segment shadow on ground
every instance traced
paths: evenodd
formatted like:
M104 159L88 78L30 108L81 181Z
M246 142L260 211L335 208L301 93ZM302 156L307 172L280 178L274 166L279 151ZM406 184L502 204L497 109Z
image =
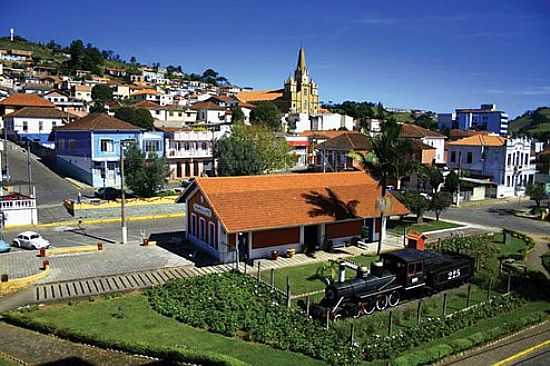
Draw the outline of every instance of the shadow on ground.
M157 246L169 251L193 262L198 267L209 266L219 264L218 260L206 252L201 250L185 239L185 231L171 231L173 232L154 233L149 236L149 241L156 241Z

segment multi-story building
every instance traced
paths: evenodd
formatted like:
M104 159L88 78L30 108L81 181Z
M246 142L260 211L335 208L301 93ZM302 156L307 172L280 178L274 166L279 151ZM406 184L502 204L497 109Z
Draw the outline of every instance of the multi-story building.
M164 137L162 132L150 132L126 122L102 113L94 113L58 128L55 133L56 159L57 165L65 174L95 187L120 187L120 172L119 167L121 143L135 142L147 155L154 154L161 156L164 154Z
M513 139L500 136L496 134L479 134L448 143L448 164L449 168L468 172L469 178L489 179L496 188L496 198L524 195L526 185L533 182L536 170L531 158L531 140L524 138Z
M163 128L165 139L165 145L166 157L170 171L169 179L173 180L187 178L197 176L212 175L214 171L213 145L215 137L215 132L207 130L201 130L167 128Z
M474 130L487 131L502 135L508 135L508 115L504 112L496 109L495 104L482 104L479 109L456 109L455 113L444 113L438 114L438 126L442 129L452 129L457 128L463 130Z
M413 149L427 150L421 145L426 145L435 149L435 153L433 157L434 160L429 162L421 161L424 164L431 164L435 162L437 164L443 164L446 162L445 157L445 144L446 136L436 132L411 123L401 123L400 138L411 140L418 140L421 144L414 142Z
M88 103L92 102L92 87L87 85L74 85L71 90L72 96L74 98Z

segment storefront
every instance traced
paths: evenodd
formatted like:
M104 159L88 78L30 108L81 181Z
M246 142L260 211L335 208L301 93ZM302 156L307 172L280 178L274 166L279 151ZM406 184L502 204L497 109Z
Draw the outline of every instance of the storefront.
M403 215L408 213L407 209L389 193L385 201L384 218L380 220L380 189L375 181L364 172L346 172L341 173L286 174L282 175L235 177L197 178L180 198L178 202L185 202L187 210L186 221L186 236L196 245L224 262L234 261L238 252L241 257L251 259L269 257L274 250L284 254L288 248L300 251L309 248L321 247L329 241L335 248L356 237L366 241L377 241L380 235L385 236L385 217L395 215Z

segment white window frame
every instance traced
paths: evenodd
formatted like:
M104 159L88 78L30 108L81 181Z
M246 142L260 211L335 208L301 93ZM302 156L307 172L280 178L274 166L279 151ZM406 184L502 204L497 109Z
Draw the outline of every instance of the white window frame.
M113 139L100 139L100 151L103 152L114 152L114 144ZM106 142L106 149L103 149L103 142ZM110 146L110 148L108 147ZM109 144L110 142L110 145Z

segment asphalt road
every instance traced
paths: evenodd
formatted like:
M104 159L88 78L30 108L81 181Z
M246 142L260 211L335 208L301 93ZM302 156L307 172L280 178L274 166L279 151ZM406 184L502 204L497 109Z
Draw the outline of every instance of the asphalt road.
M66 247L84 245L92 245L101 240L107 244L110 242L119 242L121 237L121 227L119 222L97 225L83 225L81 230L75 226L60 226L52 228L42 228L34 230L42 235L46 239L50 241L52 247ZM142 241L143 237L147 237L151 234L157 237L161 237L165 240L169 240L173 237L179 237L184 229L184 218L177 218L173 219L130 221L128 224L128 241ZM16 235L25 230L17 229L7 229L4 235L7 241L11 242ZM16 251L25 249L12 248Z
M37 202L38 206L49 205L58 205L62 203L64 199L69 198L76 199L78 191L74 186L41 163L37 157L31 154L31 175L32 185L36 186ZM23 148L9 141L8 146L8 154L9 170L11 178L9 185L14 187L18 191L24 194L28 194L28 174L27 153ZM82 192L84 194L89 192Z
M500 228L506 228L528 234L539 235L546 235L550 236L550 223L524 218L514 216L512 211L521 208L525 208L535 204L531 201L524 200L520 201L514 201L503 203L498 203L487 206L477 207L468 207L450 208L441 215L441 219L447 219Z

